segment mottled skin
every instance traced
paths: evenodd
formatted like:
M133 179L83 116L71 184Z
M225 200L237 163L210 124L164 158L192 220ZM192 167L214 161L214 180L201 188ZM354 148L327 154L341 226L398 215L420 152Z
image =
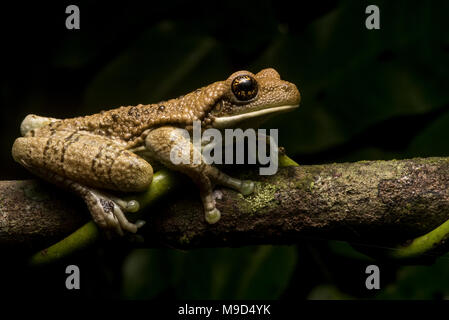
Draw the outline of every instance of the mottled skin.
M215 201L213 197L213 185L217 183L237 190L243 194L250 194L255 186L251 181L243 181L229 177L214 167L205 163L174 165L170 160L170 151L175 143L186 139L181 135L181 129L191 130L193 121L201 121L202 130L212 127L220 129L236 127L248 127L257 125L271 115L297 108L301 97L295 85L280 79L279 74L273 69L265 69L254 75L247 71L240 71L233 74L226 80L216 82L180 97L155 104L122 107L92 115L63 120L29 115L23 121L21 127L22 137L16 139L12 149L14 159L39 176L58 185L68 188L81 196L85 201L96 223L102 228L115 230L118 234L123 234L123 230L135 232L142 222L129 223L122 211L136 211L139 205L134 201L126 202L98 189L128 192L144 191L150 185L153 175L152 164L158 163L189 175L198 186L204 206L206 219L210 223L214 223L220 219L220 213L215 207ZM192 153L201 151L192 148ZM191 144L191 140L182 142Z

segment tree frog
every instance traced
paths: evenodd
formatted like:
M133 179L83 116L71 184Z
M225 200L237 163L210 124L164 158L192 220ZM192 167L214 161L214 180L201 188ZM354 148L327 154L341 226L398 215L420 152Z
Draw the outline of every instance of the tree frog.
M73 191L85 201L94 220L101 228L123 235L125 231L135 233L144 222L130 223L123 213L136 211L139 204L135 201L125 201L105 191L138 192L146 190L152 182L154 164L159 164L187 175L198 185L207 223L216 223L220 218L220 212L215 206L213 187L218 184L234 189L246 196L254 191L254 183L233 178L225 174L215 167L203 161L193 164L174 164L170 159L170 149L186 137L180 131L191 130L193 121L201 121L201 129L212 128L220 129L244 127L261 122L272 115L295 109L299 106L300 94L295 85L281 79L277 71L268 67L255 74L248 71L237 71L223 81L218 81L177 98L149 105L125 106L91 115L66 119L58 119L33 115L26 116L20 127L22 136L16 139L12 148L12 158L33 173L50 182Z

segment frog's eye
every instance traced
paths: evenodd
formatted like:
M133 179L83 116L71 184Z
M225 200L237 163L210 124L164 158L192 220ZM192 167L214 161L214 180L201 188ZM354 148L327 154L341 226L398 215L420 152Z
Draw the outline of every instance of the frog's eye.
M258 85L255 79L248 75L240 75L235 78L232 82L231 87L233 93L238 100L243 101L247 101L253 98L257 95L258 89Z

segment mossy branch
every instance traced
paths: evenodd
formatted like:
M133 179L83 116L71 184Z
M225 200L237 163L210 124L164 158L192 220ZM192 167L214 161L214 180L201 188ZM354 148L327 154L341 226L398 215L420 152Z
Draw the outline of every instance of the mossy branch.
M286 156L280 158L280 164L291 166L281 169L275 176L245 176L258 181L255 193L246 197L225 188L216 189L217 207L222 211L222 218L217 224L209 225L204 221L203 210L196 191L187 180L176 174L164 170L157 173L148 192L137 196L143 206L153 205L143 213L147 224L140 232L145 240L137 245L150 247L165 246L187 249L201 247L228 246L240 246L254 244L291 244L299 242L305 237L314 237L344 240L384 247L396 248L386 253L391 258L412 258L428 252L445 250L449 229L449 158L435 158L383 161L376 161L308 166L298 166ZM68 237L35 255L31 258L32 264L42 264L58 259L95 242L101 234L92 222L86 223L89 215L80 213L86 210L80 200L61 191L55 191L54 187L35 181L2 181L0 185L3 199L0 203L0 246L8 248L38 250L49 246L62 238ZM153 204L167 194L171 194L157 208ZM178 192L169 192L180 186Z

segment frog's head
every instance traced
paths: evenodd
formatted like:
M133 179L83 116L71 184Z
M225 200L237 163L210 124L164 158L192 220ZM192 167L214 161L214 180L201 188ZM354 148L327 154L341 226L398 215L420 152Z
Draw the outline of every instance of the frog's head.
M286 81L281 80L280 76L276 70L270 68L263 70L256 74L246 71L239 71L234 73L226 80L222 82L220 86L223 90L223 93L216 103L214 107L209 113L208 118L211 126L218 129L237 127L256 127L265 120L274 115L292 110L298 107L300 102L300 93L295 85Z

